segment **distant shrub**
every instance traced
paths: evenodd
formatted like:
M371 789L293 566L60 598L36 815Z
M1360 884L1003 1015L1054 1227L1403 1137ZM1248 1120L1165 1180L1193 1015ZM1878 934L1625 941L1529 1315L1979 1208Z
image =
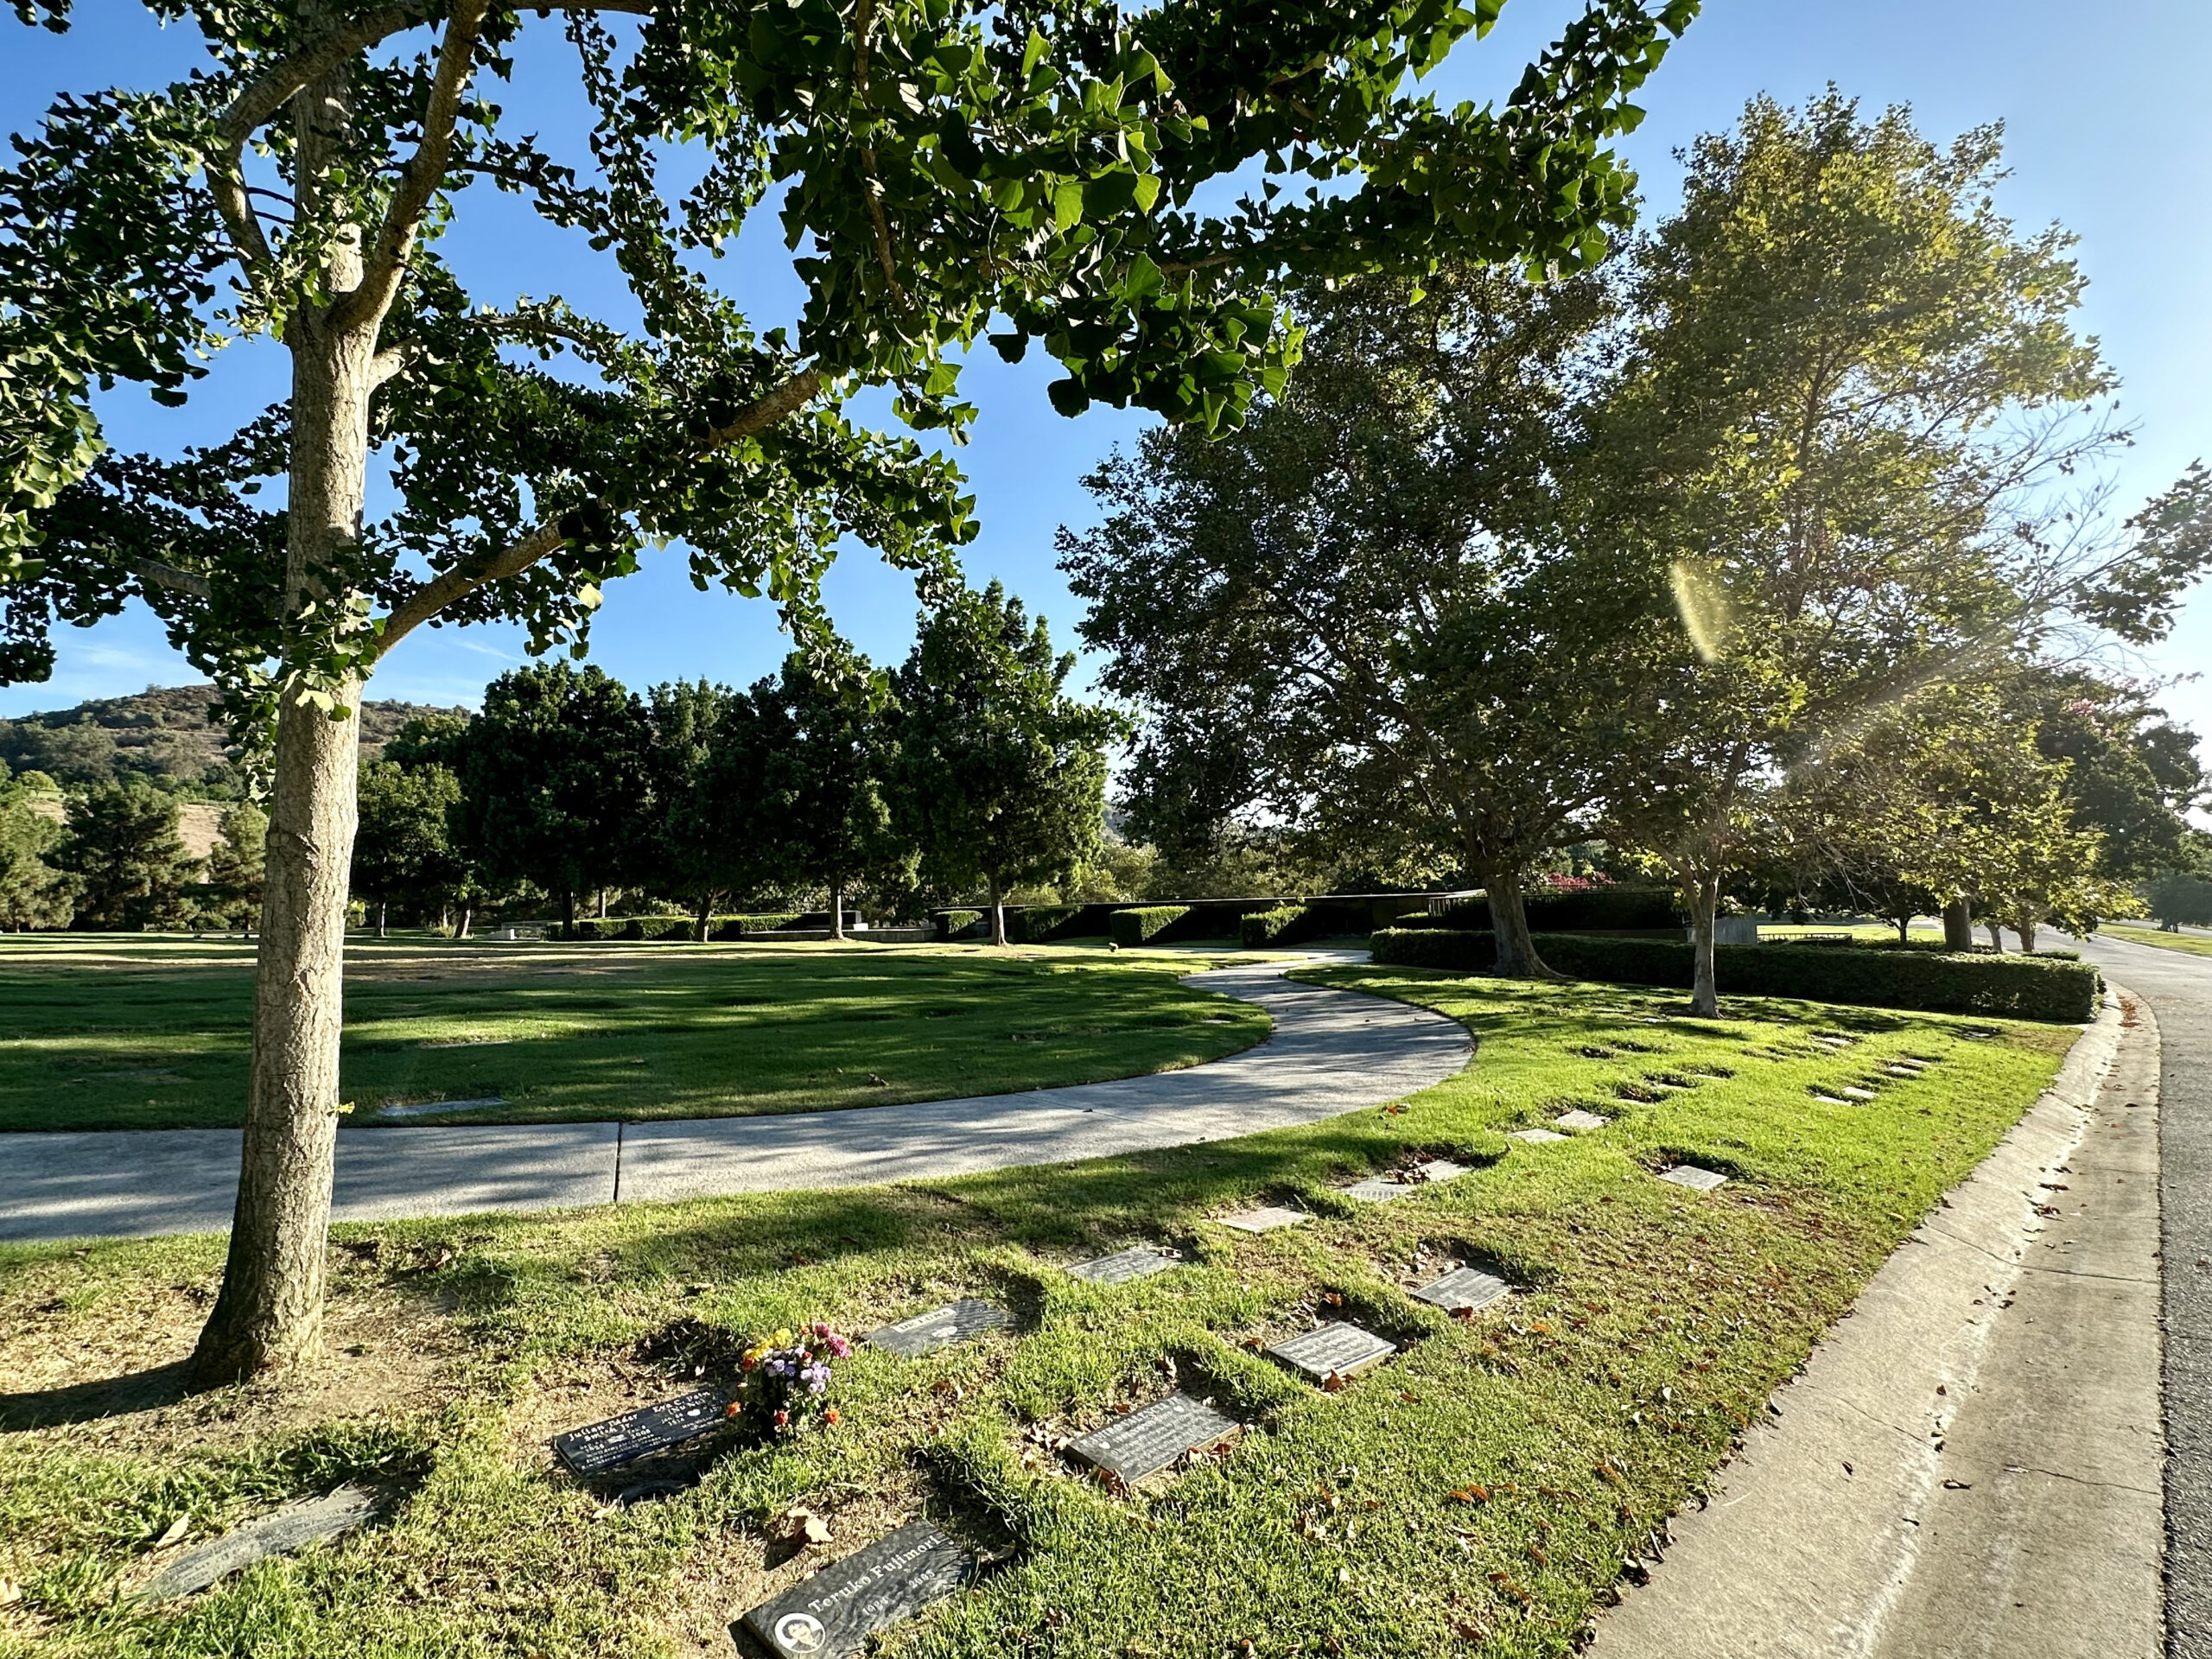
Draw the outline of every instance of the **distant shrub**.
M940 938L949 940L969 936L980 931L985 919L984 912L979 910L950 910L938 913L937 919Z
M2091 965L2050 957L1765 944L1715 947L1716 976L1721 992L1938 1012L2083 1024L2094 1017L2102 987L2100 973ZM1688 943L1554 934L1536 938L1542 959L1560 971L1587 979L1688 988L1694 963ZM1374 935L1373 957L1376 963L1484 972L1494 964L1493 946L1480 934L1428 929L1385 931Z
M1190 906L1152 906L1115 911L1109 919L1109 937L1115 944L1126 948L1167 940L1193 929L1192 925L1198 913Z

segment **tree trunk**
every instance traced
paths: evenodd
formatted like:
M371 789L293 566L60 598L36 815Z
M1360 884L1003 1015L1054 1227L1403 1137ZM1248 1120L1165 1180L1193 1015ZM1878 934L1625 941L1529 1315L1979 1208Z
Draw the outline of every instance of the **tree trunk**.
M991 938L994 945L1004 947L1007 943L1001 893L998 879L995 875L988 876L991 923Z
M2035 951L2038 926L2038 920L2031 914L2024 913L2016 919L2015 930L2019 936L2023 952L2031 954Z
M701 897L696 918L696 943L709 943L714 899L718 895L709 892Z
M1482 874L1496 944L1495 973L1497 976L1558 980L1563 977L1543 963L1533 944L1517 871L1490 870Z
M1969 899L1962 896L1956 896L1945 905L1942 914L1946 950L1953 951L1964 952L1973 950L1973 925Z
M379 899L378 906L377 936L380 940L387 938L387 906L385 901Z
M1714 949L1719 882L1719 874L1685 875L1681 884L1689 909L1691 938L1694 948L1694 966L1691 1014L1702 1017L1718 1016L1717 981Z
M1898 935L1898 944L1903 944L1910 942L1910 914L1902 914L1895 918Z
M2001 954L2003 950L2001 924L1993 919L1984 924L1989 934L1993 950Z
M843 918L844 890L842 881L832 882L830 893L830 930L832 938L841 942L845 938Z
M572 890L564 889L563 893L563 937L573 943L577 938L575 894Z
M193 1375L202 1384L231 1381L315 1357L321 1348L326 1243L338 1119L343 954L351 851L355 828L359 718L332 719L323 709L297 697L287 697L279 714L241 1175L222 1289L192 1360ZM295 543L320 514L303 513L296 484L291 521ZM358 705L357 688L345 699L349 710Z
M469 938L473 910L473 906L463 906L461 914L461 920L457 937L462 938Z

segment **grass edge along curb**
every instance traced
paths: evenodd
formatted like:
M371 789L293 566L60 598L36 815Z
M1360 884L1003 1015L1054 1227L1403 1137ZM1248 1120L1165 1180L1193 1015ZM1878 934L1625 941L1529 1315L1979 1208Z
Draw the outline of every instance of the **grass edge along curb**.
M1843 946L1716 945L1717 988L1724 994L1777 996L1940 1014L1981 1014L2080 1025L2094 1019L2102 979L2091 964L2045 958L1865 950ZM1541 957L1553 968L1578 978L1686 989L1692 984L1694 957L1688 942L1541 934L1535 939ZM1487 973L1496 961L1492 936L1425 929L1380 931L1372 937L1373 961L1381 964Z

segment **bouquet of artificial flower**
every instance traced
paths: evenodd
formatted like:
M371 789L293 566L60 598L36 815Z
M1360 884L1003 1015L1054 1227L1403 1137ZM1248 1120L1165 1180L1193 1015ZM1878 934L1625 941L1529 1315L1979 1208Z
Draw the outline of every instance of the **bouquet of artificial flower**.
M763 1435L792 1433L814 1414L834 1427L840 1414L826 1402L833 1363L851 1354L851 1342L826 1324L817 1322L796 1332L784 1328L744 1351L741 1362L744 1374L739 1399L728 1407L728 1416L743 1419Z

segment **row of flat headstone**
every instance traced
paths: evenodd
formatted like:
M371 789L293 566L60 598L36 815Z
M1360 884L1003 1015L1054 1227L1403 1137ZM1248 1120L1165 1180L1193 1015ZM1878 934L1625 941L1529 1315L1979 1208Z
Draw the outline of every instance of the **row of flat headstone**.
M917 1522L828 1567L743 1616L737 1624L781 1659L844 1659L861 1651L869 1639L969 1582L977 1567L974 1554L927 1522ZM1128 1487L1171 1467L1183 1458L1230 1444L1243 1434L1243 1424L1179 1390L1069 1442L1070 1457ZM558 1436L555 1449L577 1473L596 1472L704 1432L721 1420L725 1402L712 1390L702 1390ZM1332 1389L1384 1364L1400 1351L1394 1342L1348 1321L1332 1321L1280 1340L1262 1351L1319 1386ZM869 1344L911 1357L974 1339L1011 1322L1005 1309L967 1297L869 1332ZM1176 1253L1141 1244L1066 1267L1066 1273L1084 1282L1113 1287L1148 1278L1179 1264ZM1427 1304L1453 1312L1478 1310L1507 1295L1511 1287L1496 1276L1463 1265L1408 1293ZM1450 1160L1434 1160L1418 1167L1413 1179L1373 1178L1341 1190L1355 1198L1385 1203L1468 1172ZM1253 1234L1305 1224L1310 1212L1274 1205L1218 1218L1222 1224ZM1662 1179L1707 1174L1713 1185L1726 1179L1713 1173L1675 1170ZM1605 1119L1572 1112L1562 1116L1591 1120L1570 1127L1601 1127Z

